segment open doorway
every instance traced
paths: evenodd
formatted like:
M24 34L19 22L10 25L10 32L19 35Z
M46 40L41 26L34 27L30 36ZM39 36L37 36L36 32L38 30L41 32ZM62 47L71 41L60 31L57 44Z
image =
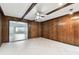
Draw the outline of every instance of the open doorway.
M9 42L18 41L28 39L28 24L23 22L13 21L9 21Z

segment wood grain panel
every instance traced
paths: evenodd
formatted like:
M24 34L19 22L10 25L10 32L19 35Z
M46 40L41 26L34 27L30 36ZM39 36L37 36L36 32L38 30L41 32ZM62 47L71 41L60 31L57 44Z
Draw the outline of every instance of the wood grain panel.
M38 29L39 25L39 24L35 22L31 22L30 24L31 28L31 38L34 38L39 37L39 31L38 33L39 27Z
M57 21L55 20L51 20L53 21L49 21L49 27L48 25L49 29L49 37L50 39L54 39L57 40L57 32L56 34L57 28L56 30L57 26Z
M65 17L60 18L58 22L58 27L57 25L58 29L57 27L58 32L57 30L58 34L58 40L62 42L69 43L73 44L74 36L74 35L73 31L74 33L73 29L72 22L69 16L65 16Z
M42 30L43 28L42 32L42 36L45 38L49 38L49 28L48 24L49 26L48 22L45 22L41 25L43 25Z
M75 19L72 18L72 20L74 28L74 44L79 46L79 20L79 13L75 13L72 17L74 17L78 17L78 18L73 18Z
M42 32L42 37L47 38L58 41L70 44L79 46L79 12L77 12L72 15L67 15L63 16L53 19L52 19L48 21L42 22L42 30L43 34ZM76 19L72 19L76 16L78 17Z
M2 42L9 42L9 18L4 16L3 15L2 26Z
M75 20L77 21L74 21L74 37L75 37L74 41L75 43L73 44L79 45L79 20Z

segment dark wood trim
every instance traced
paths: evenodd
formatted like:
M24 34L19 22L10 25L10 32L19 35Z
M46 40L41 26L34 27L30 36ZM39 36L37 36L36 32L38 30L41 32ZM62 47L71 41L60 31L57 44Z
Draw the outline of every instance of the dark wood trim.
M47 13L46 15L48 15L55 12L68 6L72 4L75 4L73 3L68 3L60 7L58 7L58 8Z
M31 38L31 26L28 22L28 39Z
M38 33L38 37L41 37L41 22L38 22L38 31L37 29Z
M0 5L0 12L3 16L4 14L4 13Z
M21 20L21 18L10 16L5 16L8 17L12 18L13 21L18 21L25 22L29 23L30 22L34 22L28 19Z
M24 18L33 8L37 3L32 3L31 5L22 17L21 19L25 19Z
M0 12L0 48L2 44L2 16Z
M10 23L9 22L11 20L8 20L8 26L7 25L8 29L8 42L10 42L9 37L9 27Z

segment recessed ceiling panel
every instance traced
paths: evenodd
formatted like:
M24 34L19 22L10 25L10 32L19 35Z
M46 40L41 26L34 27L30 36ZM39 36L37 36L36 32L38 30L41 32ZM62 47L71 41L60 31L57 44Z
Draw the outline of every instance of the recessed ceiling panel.
M32 3L0 3L1 6L5 15L8 16L18 17L21 18L25 12L29 7L31 4Z

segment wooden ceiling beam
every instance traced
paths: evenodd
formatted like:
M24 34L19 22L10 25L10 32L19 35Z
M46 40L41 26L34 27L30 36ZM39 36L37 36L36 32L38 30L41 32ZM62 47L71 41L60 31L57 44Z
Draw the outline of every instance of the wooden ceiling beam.
M75 4L73 3L68 3L64 5L60 7L58 7L58 8L47 13L45 14L47 15L51 14L55 12L68 6L72 4Z
M24 18L33 8L37 3L32 3L30 7L28 9L24 14L21 19L25 19Z

